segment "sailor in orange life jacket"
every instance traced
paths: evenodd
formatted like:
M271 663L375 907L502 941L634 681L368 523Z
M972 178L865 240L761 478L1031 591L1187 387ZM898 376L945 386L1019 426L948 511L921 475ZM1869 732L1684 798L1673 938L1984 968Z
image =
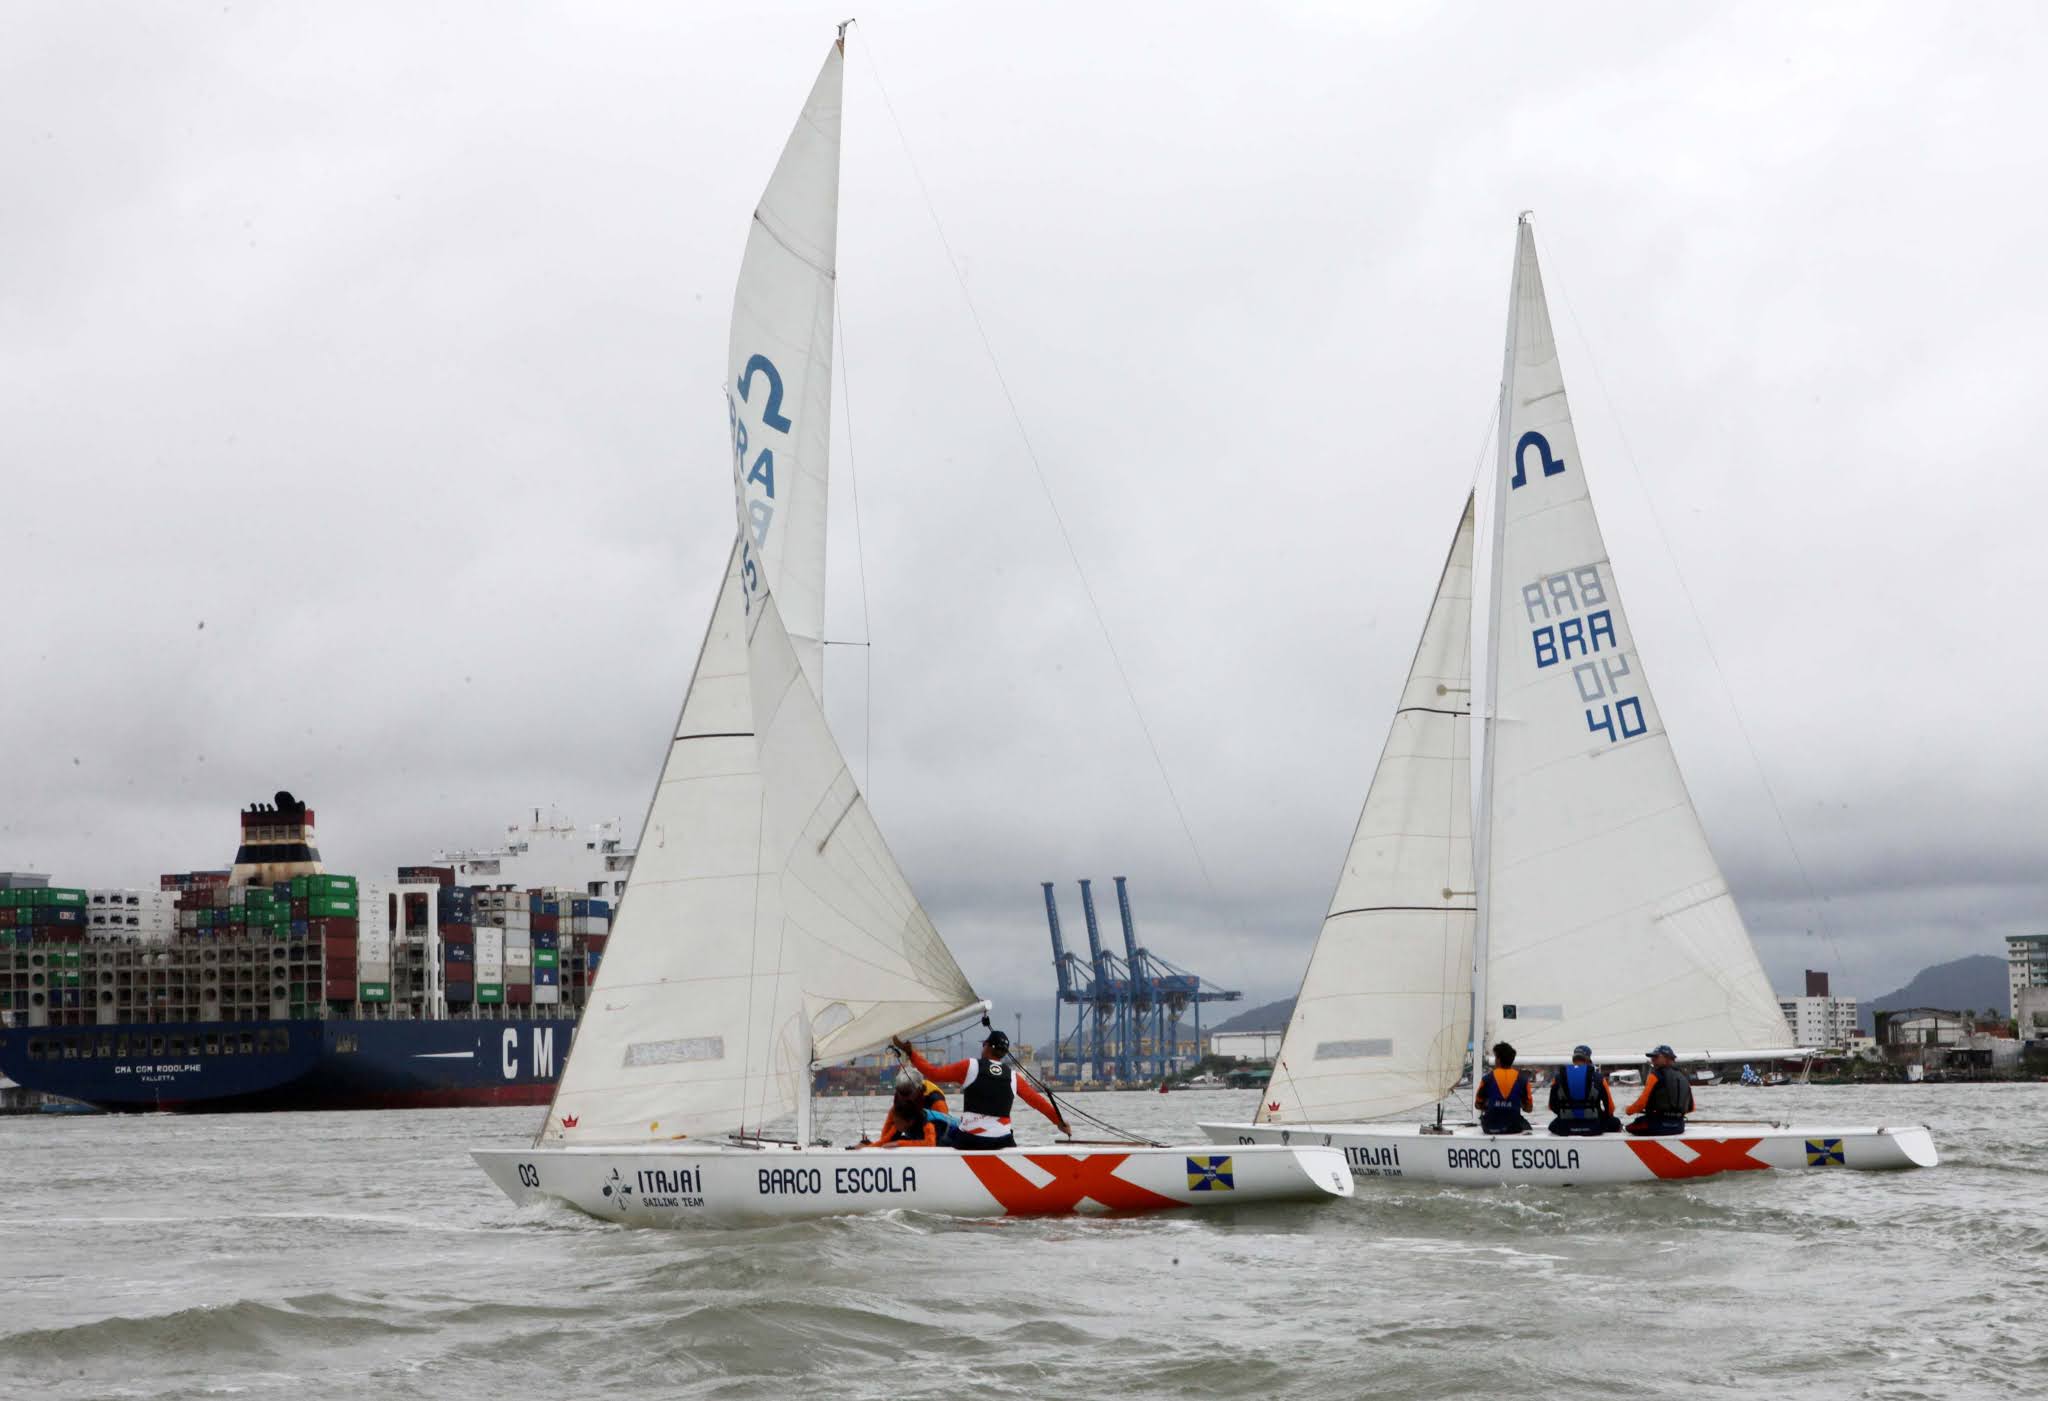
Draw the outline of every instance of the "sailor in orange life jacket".
M1488 1134L1530 1133L1531 1127L1523 1113L1533 1109L1533 1091L1528 1075L1514 1068L1516 1052L1512 1045L1502 1042L1493 1047L1495 1069L1478 1075L1473 1103L1480 1112L1481 1129Z
M894 1083L892 1103L878 1137L854 1146L890 1148L938 1146L955 1121L946 1113L947 1103L942 1090L913 1068L906 1066L899 1073Z
M902 1038L895 1038L893 1044L922 1075L941 1084L959 1084L962 1088L962 1110L956 1124L943 1142L964 1151L1016 1147L1010 1117L1015 1098L1020 1098L1052 1122L1063 1135L1072 1133L1059 1111L1004 1063L1010 1048L1008 1034L993 1028L983 1043L979 1056L935 1067Z
M1685 1119L1695 1108L1690 1083L1675 1064L1675 1053L1669 1045L1660 1045L1649 1053L1650 1068L1645 1075L1643 1090L1625 1113L1642 1116L1627 1124L1627 1132L1634 1135L1651 1136L1677 1135L1686 1132Z

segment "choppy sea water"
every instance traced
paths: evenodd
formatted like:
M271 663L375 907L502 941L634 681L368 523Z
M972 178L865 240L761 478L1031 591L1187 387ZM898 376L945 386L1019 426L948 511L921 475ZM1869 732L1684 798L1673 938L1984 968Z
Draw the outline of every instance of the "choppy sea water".
M471 1166L465 1148L530 1136L539 1110L0 1119L0 1397L488 1398L845 1396L1318 1397L2015 1397L2048 1393L2048 1085L1703 1090L1709 1113L1847 1123L1930 1122L1947 1161L1934 1171L1882 1175L1823 1171L1608 1189L1459 1189L1361 1182L1355 1201L1174 1217L962 1223L903 1214L741 1231L626 1230L555 1209L515 1209ZM1161 1136L1190 1137L1195 1119L1247 1116L1249 1093L1086 1095L1093 1112ZM824 1132L882 1117L876 1101L824 1103Z

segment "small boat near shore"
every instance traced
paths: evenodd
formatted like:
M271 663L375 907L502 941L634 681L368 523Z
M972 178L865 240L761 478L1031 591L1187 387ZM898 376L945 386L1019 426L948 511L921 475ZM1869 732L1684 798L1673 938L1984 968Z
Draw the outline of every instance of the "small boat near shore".
M1202 1123L1211 1141L1238 1146L1313 1144L1340 1149L1356 1177L1460 1183L1613 1183L1682 1180L1759 1170L1931 1168L1939 1158L1927 1128L1715 1122L1696 1114L1680 1136L1490 1134L1470 1124L1389 1122L1436 1105L1498 1038L1515 1046L1519 1067L1565 1064L1582 1043L1606 1067L1640 1065L1648 1045L1669 1042L1686 1065L1800 1058L1695 809L1649 686L1584 475L1527 216L1518 222L1489 519L1491 548L1483 610L1474 611L1477 490L1467 496L1394 718L1259 1111L1251 1123ZM1474 816L1473 634L1485 620L1484 707Z
M826 503L844 40L842 26L753 217L732 318L727 391L738 530L660 776L602 968L543 1127L532 1146L472 1151L488 1178L516 1202L558 1201L602 1219L647 1226L738 1226L902 1209L968 1217L1183 1210L1350 1196L1354 1182L1334 1149L1274 1144L1217 1152L1209 1144L1072 1143L966 1152L926 1147L857 1152L824 1144L813 1133L814 1072L906 1039L979 1020L988 1012L895 861L827 723L822 705Z

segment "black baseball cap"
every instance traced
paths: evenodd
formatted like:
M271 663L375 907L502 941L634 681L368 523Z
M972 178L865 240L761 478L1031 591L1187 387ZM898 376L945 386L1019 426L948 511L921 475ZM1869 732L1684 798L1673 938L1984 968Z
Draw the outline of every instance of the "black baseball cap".
M1676 1058L1676 1053L1669 1044L1661 1044L1645 1054L1652 1057L1661 1055Z
M985 1038L985 1044L992 1053L999 1057L1008 1053L1010 1049L1010 1039L1007 1033L999 1029L992 1029Z

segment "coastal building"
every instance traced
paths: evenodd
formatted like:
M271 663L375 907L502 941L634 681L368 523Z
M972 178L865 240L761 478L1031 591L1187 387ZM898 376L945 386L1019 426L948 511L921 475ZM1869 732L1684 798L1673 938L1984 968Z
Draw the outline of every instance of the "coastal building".
M2019 1017L2022 993L2028 988L2048 988L2048 933L2008 937L2007 942L2010 1007L2015 1017Z
M2020 989L2016 995L2013 1010L2014 1020L2018 1027L2020 1037L2025 1040L2048 1040L2048 986L2028 986Z
M1855 998L1841 998L1830 995L1828 972L1818 970L1805 970L1805 995L1797 997L1780 997L1779 1004L1796 1045L1823 1048L1847 1047L1857 1035L1858 1004Z
M1250 1061L1270 1060L1277 1056L1284 1033L1281 1029L1223 1032L1212 1034L1208 1039L1209 1054Z
M1892 1047L1953 1047L1962 1042L1967 1030L1960 1014L1954 1010L1927 1008L1910 1008L1880 1014L1884 1019L1880 1027L1882 1043Z

